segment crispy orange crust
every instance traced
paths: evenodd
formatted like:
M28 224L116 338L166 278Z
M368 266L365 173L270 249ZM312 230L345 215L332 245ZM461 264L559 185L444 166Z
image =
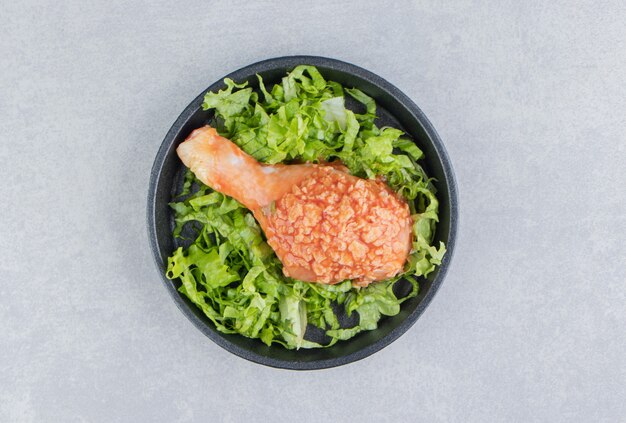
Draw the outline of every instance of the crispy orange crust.
M308 178L296 185L286 194L276 201L274 206L263 210L268 242L277 253L283 263L285 275L302 280L334 284L352 278L359 285L366 285L372 281L393 277L402 270L411 246L411 220L408 205L396 196L385 183L378 181L366 181L329 166L319 166Z

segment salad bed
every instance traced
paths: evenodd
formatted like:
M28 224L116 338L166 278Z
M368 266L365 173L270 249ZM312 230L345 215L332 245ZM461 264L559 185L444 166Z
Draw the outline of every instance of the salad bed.
M264 163L325 162L340 160L353 175L365 178L382 178L409 203L413 219L413 247L403 273L391 279L373 283L364 288L353 287L350 281L329 285L297 281L284 276L280 262L265 240L262 232L249 210L231 198L214 191L200 182L188 170L181 194L169 205L174 209L176 225L173 234L186 244L176 249L168 260L167 277L182 282L179 290L201 309L220 331L259 339L267 345L275 343L288 348L327 347L352 337L361 331L375 329L382 317L398 314L403 301L417 295L419 289L418 278L429 274L439 265L446 250L444 244L432 245L439 210L435 189L419 163L423 152L397 128L375 126L376 106L374 100L359 90L343 87L334 81L326 81L314 66L298 66L268 90L259 75L259 91L226 79L226 88L217 93L207 92L202 108L215 112L214 125L221 135L231 140L251 156ZM400 278L410 281L411 289L407 295L397 296L393 287ZM306 335L313 325L325 334L325 342L314 342ZM362 104L362 114L345 108L346 94ZM344 313L353 317L353 325L340 325L340 316Z

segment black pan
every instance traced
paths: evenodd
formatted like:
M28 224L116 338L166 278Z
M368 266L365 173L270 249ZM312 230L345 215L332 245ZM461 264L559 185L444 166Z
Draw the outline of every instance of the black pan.
M259 87L255 74L260 74L268 87L277 82L289 71L299 64L315 65L327 80L334 80L346 87L356 87L376 100L379 126L390 125L404 130L426 155L423 165L428 175L434 177L440 203L440 221L437 226L435 242L442 241L446 244L447 252L441 265L426 278L421 278L419 295L404 302L398 315L381 319L378 329L361 333L348 341L340 342L329 348L306 350L288 350L280 346L268 347L259 340L219 333L203 312L177 291L178 284L165 278L167 258L178 245L172 236L173 213L168 204L179 189L184 167L176 155L175 149L193 130L208 123L213 113L200 109L206 91L216 91L225 87L222 77L206 89L186 107L167 134L157 154L151 173L148 196L147 219L150 244L158 270L165 287L185 316L210 339L232 353L254 362L275 367L302 370L328 368L356 361L375 353L395 340L413 325L431 301L443 280L453 255L458 219L458 205L456 184L451 164L441 140L424 114L405 94L384 79L362 68L334 59L310 56L293 56L270 59L247 66L226 76L237 82L248 81L253 88Z

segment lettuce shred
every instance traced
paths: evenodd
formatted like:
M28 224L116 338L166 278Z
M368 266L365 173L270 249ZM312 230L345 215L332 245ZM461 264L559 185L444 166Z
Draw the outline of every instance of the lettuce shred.
M290 348L328 347L341 340L347 340L362 331L376 329L381 317L399 314L401 302L418 294L418 278L426 276L439 265L446 250L442 242L434 246L433 241L438 215L438 203L433 185L419 164L423 152L397 128L375 126L376 106L374 100L358 89L346 88L335 82L325 80L315 67L302 65L295 68L269 90L258 75L259 90L225 79L226 88L216 93L209 91L204 97L203 110L214 110L215 118L213 124L219 132L261 162L272 163L298 161L315 162L341 160L353 175L365 178L383 177L391 187L409 202L413 219L413 248L402 275L361 288L353 287L350 280L334 285L302 282L285 277L279 260L264 238L262 231L250 212L235 200L205 186L188 170L180 197L170 204L175 213L174 237L183 238L185 233L194 233L187 241L188 248L178 247L168 259L167 277L181 282L179 291L202 310L219 331L259 339L268 346L275 343ZM413 286L407 296L397 298L392 288L401 277ZM341 307L347 316L358 313L358 324L342 328L337 311ZM326 342L313 342L304 336L312 325L326 334ZM346 94L362 105L362 113L356 113L345 107Z

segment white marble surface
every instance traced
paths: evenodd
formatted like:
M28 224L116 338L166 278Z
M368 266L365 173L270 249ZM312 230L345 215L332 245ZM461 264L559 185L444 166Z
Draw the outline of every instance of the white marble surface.
M0 240L0 421L90 422L405 421L617 422L626 420L626 260L626 89L626 9L623 2L470 1L436 2L317 1L313 2L266 1L158 2L104 1L35 2L30 0L0 3ZM294 54L331 56L368 68L394 83L416 101L437 128L453 160L459 184L462 216L457 252L446 282L419 323L393 345L365 360L341 368L301 373L267 368L239 359L211 343L184 318L161 285L149 252L144 219L149 169L164 134L188 102L209 84L234 69L265 58Z

